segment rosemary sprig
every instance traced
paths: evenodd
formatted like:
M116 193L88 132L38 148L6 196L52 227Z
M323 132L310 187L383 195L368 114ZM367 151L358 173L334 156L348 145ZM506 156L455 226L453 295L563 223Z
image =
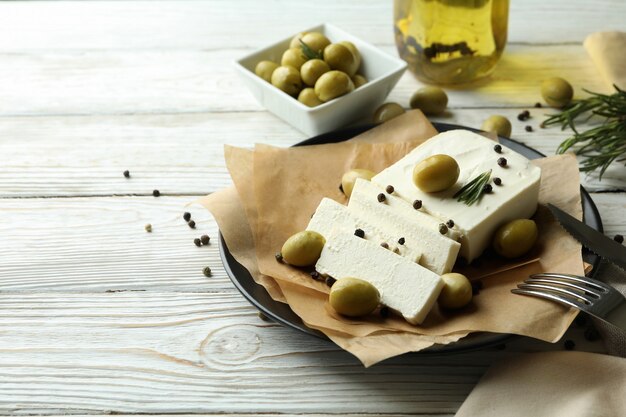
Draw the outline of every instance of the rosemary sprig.
M578 101L567 107L559 114L551 115L542 123L542 127L554 125L560 125L562 130L568 127L572 129L574 134L559 145L557 153L561 154L571 150L581 157L580 170L584 172L599 170L599 176L600 180L608 167L615 161L626 163L626 92L614 85L616 92L610 95L595 93L586 90L591 96L583 100ZM595 116L604 119L601 125L582 132L577 129L575 123L580 120L584 122Z
M457 201L462 202L470 206L480 199L485 191L484 186L489 182L492 171L491 169L488 171L484 172L469 182L460 189L454 194L453 198L457 198Z
M323 51L315 51L301 39L299 39L299 43L300 42L303 55L308 59L323 59Z

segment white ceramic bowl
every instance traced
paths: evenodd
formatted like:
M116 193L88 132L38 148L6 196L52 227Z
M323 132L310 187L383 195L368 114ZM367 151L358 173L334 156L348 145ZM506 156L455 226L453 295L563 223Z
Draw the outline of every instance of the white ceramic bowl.
M349 41L355 44L362 56L362 63L359 71L369 82L348 94L313 108L307 106L257 76L254 71L257 63L263 60L271 60L280 64L282 54L288 47L293 35L278 42L254 52L236 61L236 67L244 83L252 93L260 104L279 117L298 129L310 135L316 135L343 127L357 119L370 116L385 99L406 69L406 63L398 58L388 55L372 45L330 24L327 23L303 30L308 32L317 31L326 35L332 42Z

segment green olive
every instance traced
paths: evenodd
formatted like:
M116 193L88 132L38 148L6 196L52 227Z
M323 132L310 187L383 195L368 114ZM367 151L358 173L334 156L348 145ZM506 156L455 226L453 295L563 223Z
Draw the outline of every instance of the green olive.
M281 253L284 261L291 265L298 266L309 266L315 264L319 258L325 243L325 238L319 233L312 231L301 231L291 236L282 246Z
M358 70L361 64L361 55L358 49L352 42L346 41L342 41L337 43L348 48L352 53L357 63L357 70Z
M291 66L299 70L301 67L307 60L300 48L290 48L283 53L281 60L281 66Z
M541 94L547 104L553 107L560 108L567 106L573 98L573 89L570 83L559 77L555 77L544 80L541 85Z
M444 286L438 298L438 304L442 307L451 309L455 309L463 307L471 301L472 297L472 287L470 281L464 275L457 273L448 273L441 276L444 283Z
M302 79L304 83L310 86L314 86L319 77L325 73L330 71L330 68L326 62L322 60L318 59L312 59L304 63L300 69Z
M310 107L314 107L324 103L318 99L313 88L304 88L298 96L298 101Z
M499 115L493 115L486 119L483 123L481 127L482 130L488 132L495 132L497 135L509 138L512 130L512 126L510 122L506 117Z
M538 237L538 229L536 224L533 220L527 219L517 219L503 225L496 232L493 239L493 247L498 254L506 258L515 258L525 254L533 247Z
M406 113L403 107L396 103L390 102L392 103L386 103L380 106L375 112L373 116L373 123L382 123L387 121L400 115Z
M351 77L355 74L359 67L356 58L349 48L341 44L335 43L327 46L324 50L323 57L331 69L341 71L347 74Z
M326 102L350 92L354 90L354 85L348 75L341 71L330 71L321 75L315 84L315 92L317 96L321 101Z
M372 177L376 175L374 172L366 169L353 169L343 174L341 182L342 189L346 197L350 198L351 194L357 178L361 178L369 181Z
M355 74L352 78L352 80L355 86L355 89L367 83L368 81L363 75L359 74Z
M315 52L321 54L324 50L331 42L326 36L319 32L309 32L302 36L302 41L311 49ZM301 47L301 43L297 46Z
M380 302L380 295L377 289L373 285L366 281L357 278L345 277L337 280L331 288L329 299L330 305L340 314L351 317L355 317L364 316L371 313L376 309Z
M255 74L260 77L266 81L271 83L271 77L273 72L279 65L274 62L265 60L258 63L255 68Z
M415 166L413 172L413 181L418 188L425 192L436 192L446 190L456 183L460 173L460 169L456 160L448 155L440 154L436 154L424 159Z
M300 91L302 87L302 83L299 71L295 68L291 66L279 66L273 71L270 83L291 96L296 96Z
M300 39L302 39L308 32L300 32L291 39L290 43L289 48L298 48L301 46Z
M448 102L448 98L444 90L438 87L431 86L425 87L415 91L410 100L410 107L414 109L419 109L426 115L439 115L444 113Z

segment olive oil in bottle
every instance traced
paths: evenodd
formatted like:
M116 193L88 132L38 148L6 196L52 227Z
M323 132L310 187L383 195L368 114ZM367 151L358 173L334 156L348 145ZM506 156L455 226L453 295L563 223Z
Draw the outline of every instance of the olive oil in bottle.
M394 0L394 23L395 39L399 54L408 64L409 68L421 81L437 84L459 84L471 82L487 75L493 70L505 47L507 36L509 0Z

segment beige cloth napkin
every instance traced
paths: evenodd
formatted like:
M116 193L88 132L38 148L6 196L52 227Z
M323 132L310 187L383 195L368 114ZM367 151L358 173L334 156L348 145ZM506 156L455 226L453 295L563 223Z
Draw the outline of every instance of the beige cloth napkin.
M457 412L456 417L584 417L596 417L626 416L626 359L604 355L580 352L547 352L521 355L496 364L486 373Z

